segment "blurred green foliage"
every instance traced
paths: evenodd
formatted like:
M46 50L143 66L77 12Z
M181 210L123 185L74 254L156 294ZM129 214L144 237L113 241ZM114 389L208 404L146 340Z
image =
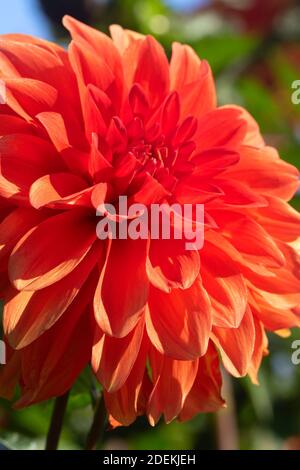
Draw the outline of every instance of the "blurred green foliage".
M219 102L223 104L231 102L245 106L258 121L267 141L279 148L283 158L299 167L300 157L300 106L291 104L292 82L300 79L300 22L291 37L289 24L277 31L271 28L268 38L261 32L250 33L236 26L230 17L221 17L213 10L200 11L187 15L176 13L159 0L115 0L104 4L96 16L95 25L106 32L110 23L118 23L125 27L156 36L170 54L172 40L191 44L202 59L207 59L212 67L217 81ZM236 411L229 410L237 422L238 446L242 449L276 449L292 446L300 446L300 366L294 366L291 361L292 341L300 338L299 332L295 331L290 338L284 339L270 335L270 357L266 358L260 373L260 386L253 386L248 379L234 380L234 398ZM188 423L181 424L174 422L167 426L161 422L154 430L147 424L144 418L140 419L130 428L120 428L106 433L103 446L107 448L136 449L217 449L220 445L216 426L217 416L200 415ZM53 403L49 402L19 411L13 411L9 403L0 399L0 435L2 444L15 449L38 449L43 448ZM77 449L82 448L92 419L92 401L87 389L93 386L90 371L84 372L73 389L69 402L60 448ZM293 204L300 209L300 198L295 198ZM298 51L298 60L291 51Z

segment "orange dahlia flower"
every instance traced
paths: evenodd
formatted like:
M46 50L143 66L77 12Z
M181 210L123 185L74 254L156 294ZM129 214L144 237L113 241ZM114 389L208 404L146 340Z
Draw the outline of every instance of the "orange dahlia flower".
M255 383L262 358L267 352L266 332L300 326L299 253L300 215L287 204L298 188L298 170L280 159L276 150L265 145L256 123L246 111L235 106L218 107L213 77L209 65L199 59L190 47L174 43L170 63L156 39L111 26L111 38L67 16L63 21L73 38L68 51L48 42L24 35L2 35L0 43L0 76L6 86L6 104L0 106L0 245L1 295L4 300L3 325L9 363L1 368L0 393L9 398L18 382L22 391L16 406L22 407L63 394L70 388L83 368L90 363L104 391L106 405L113 424L130 425L139 414L146 414L152 425L163 415L167 423L176 418L186 421L199 412L210 412L222 407L220 361L233 376L240 377L248 374ZM100 203L113 201L120 195L126 195L130 201L149 205L153 203L205 203L205 243L202 249L186 250L182 240L98 240L96 209Z

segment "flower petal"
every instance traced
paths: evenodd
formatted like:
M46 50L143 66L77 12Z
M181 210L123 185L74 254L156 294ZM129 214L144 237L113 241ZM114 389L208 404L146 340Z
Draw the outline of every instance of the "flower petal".
M1 263L7 262L9 256L14 247L21 238L31 229L38 224L42 222L45 218L45 214L42 213L42 211L38 212L30 208L17 208L10 213L0 224L0 257Z
M146 315L146 322L148 335L154 346L162 353L179 360L192 360L205 354L208 344L209 336L211 329L211 307L208 295L202 286L200 279L197 279L193 285L188 289L183 290L179 289L174 289L171 293L167 294L155 288L150 288L149 305L149 311Z
M99 381L109 393L113 393L122 387L126 381L133 367L139 353L144 331L144 319L142 318L134 329L124 338L115 338L104 335L99 329L95 338L92 357L92 363L93 369Z
M89 218L85 211L76 208L76 210L56 215L46 220L27 233L18 243L12 253L9 260L9 272L10 280L18 290L39 290L49 286L62 279L74 269L87 254L96 238L95 224Z
M101 329L108 335L122 338L128 334L134 327L137 323L147 302L148 294L148 280L146 272L146 262L148 251L148 240L122 240L116 239L111 242L108 250L106 262L101 274L94 298L94 310L96 319ZM116 289L111 289L113 284Z
M68 173L54 173L52 174L43 176L34 182L30 189L29 197L31 205L36 209L46 206L51 207L51 203L66 199L70 196L80 192L87 188L87 184L81 177ZM73 201L76 205L76 196Z
M120 83L110 68L100 54L96 54L91 47L89 47L81 42L75 42L73 40L69 48L69 55L72 67L75 73L77 78L82 105L84 107L86 87L90 84L94 85L107 94L118 109L120 103L122 90L120 88Z
M122 68L121 57L118 50L112 40L105 34L67 15L63 19L64 26L68 29L71 34L73 39L78 42L82 42L82 44L93 49L96 54L100 53L105 62L110 68L121 80L122 76Z
M6 89L6 104L16 113L27 121L31 122L34 117L40 112L53 108L57 100L58 91L53 86L41 81L21 77L23 78L13 78L5 79L4 81Z
M90 273L96 264L101 252L101 246L95 245L80 264L68 275L60 281L51 286L36 292L32 291L23 291L19 292L13 289L7 294L4 309L3 324L4 330L11 345L16 349L22 349L34 341L55 324L64 313L78 295Z
M258 372L260 368L263 357L268 354L268 340L264 330L264 325L254 316L255 336L255 341L253 354L250 367L248 373L251 379L252 383L259 385L258 378Z
M242 320L246 310L247 304L247 291L243 276L242 276L238 267L225 252L207 241L204 248L201 253L202 266L201 271L204 286L211 300L212 306L212 319L214 325L222 327L238 327Z
M224 406L225 403L221 396L222 378L220 369L218 353L211 341L208 348L207 354L198 359L198 369L194 384L187 397L184 405L179 417L179 421L187 421L191 419L196 415L200 413L208 413L215 412Z
M92 333L93 325L90 313L86 307L91 293L83 292L79 299L72 303L68 310L54 326L33 343L22 350L21 357L22 366L21 395L15 406L18 409L55 397L62 395L68 391L73 385L79 374L88 363L90 359L92 346Z
M286 202L277 197L265 197L268 202L268 206L263 208L257 208L257 214L258 222L264 227L271 236L283 241L290 242L295 240L299 237L300 231L300 213Z
M120 389L113 393L104 392L105 403L108 410L113 419L124 426L128 426L134 422L138 415L145 413L145 403L148 399L149 389L149 380L145 372L146 360L148 349L148 341L146 337L144 337L138 356L128 378L125 383Z
M185 245L185 240L151 240L149 255L147 262L147 271L151 284L167 293L173 288L179 288L186 289L191 287L199 273L200 263L199 253L195 250L186 250Z
M255 328L252 313L249 307L248 307L239 328L225 328L213 327L212 339L216 345L220 350L224 365L230 374L236 377L241 377L246 375L251 365L251 362L254 350L255 340Z
M154 426L160 418L163 413L166 423L171 423L181 412L187 397L194 383L198 368L198 359L193 361L180 361L171 359L161 355L153 349L150 355L150 362L154 376L153 377L153 390L149 398L147 409L147 413L150 424Z
M0 194L7 198L11 197L26 198L29 188L34 181L45 174L61 170L65 167L60 159L58 154L52 146L47 141L31 135L23 134L12 134L0 137Z
M297 168L279 158L278 152L273 148L265 146L262 148L256 148L244 146L240 150L241 159L237 165L228 170L228 174L233 180L245 182L253 192L259 194L278 197L287 201L291 199L299 187L299 172Z
M241 117L239 111L232 109L218 108L204 115L198 122L198 130L195 137L197 140L197 153L215 147L221 147L225 146L234 150L238 148L243 140L246 132L246 123Z
M145 91L153 107L159 105L166 95L169 90L169 66L167 58L161 45L151 36L147 36L143 41L140 50L137 67L135 73L134 82L140 84Z

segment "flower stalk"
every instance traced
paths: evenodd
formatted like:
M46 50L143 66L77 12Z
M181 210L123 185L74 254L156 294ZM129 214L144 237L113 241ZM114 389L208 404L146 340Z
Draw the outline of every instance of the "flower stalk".
M57 450L61 433L69 396L69 391L61 396L56 398L51 419L51 421L47 437L45 450Z
M85 450L96 450L101 441L103 437L107 419L107 414L103 394L98 398L95 408L93 421L87 438Z

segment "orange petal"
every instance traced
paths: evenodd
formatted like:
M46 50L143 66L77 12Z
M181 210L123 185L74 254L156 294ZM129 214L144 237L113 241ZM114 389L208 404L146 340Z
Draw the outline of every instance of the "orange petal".
M242 120L238 111L229 109L218 108L203 116L198 122L198 130L196 135L197 143L197 152L204 151L213 147L220 147L225 146L233 150L239 147L246 133L246 123Z
M145 412L145 402L147 401L149 393L149 380L145 374L146 358L148 350L148 341L145 335L142 343L139 354L128 378L125 383L120 389L113 393L104 392L105 404L114 421L125 426L128 426L134 422L137 417Z
M101 274L94 298L94 310L96 319L101 329L108 335L118 337L124 337L133 329L141 315L147 301L148 295L148 280L146 272L146 262L148 251L148 240L122 240L116 239L111 242L108 252L106 262ZM111 289L113 284L116 289Z
M217 101L216 93L213 75L210 66L206 61L202 61L199 69L199 73L197 79L183 86L181 90L178 91L180 97L181 109L181 116L184 117L188 115L192 115L200 119L215 109L216 109Z
M163 353L175 359L184 360L192 360L206 353L211 328L211 307L208 295L202 286L199 279L188 289L184 290L174 289L171 293L167 294L155 288L150 288L149 305L149 311L146 315L146 322L148 335L154 346Z
M260 368L263 357L268 354L268 341L267 337L265 333L264 326L256 317L254 317L255 335L255 341L253 355L251 361L250 367L248 373L251 379L252 383L258 385L258 372Z
M153 370L153 390L149 398L147 409L147 413L150 424L154 426L160 418L163 413L166 423L169 423L177 417L181 412L187 397L194 383L198 368L198 360L190 361L180 361L171 359L161 355L153 349L150 358L150 363Z
M268 294L264 294L264 296L257 292L253 292L252 294L255 300L255 305L253 308L255 312L256 317L262 322L264 326L267 330L274 331L283 329L288 328L300 327L300 320L298 316L290 309L288 305L284 306L279 304L275 299L269 298Z
M118 50L112 40L105 34L69 16L65 16L63 19L63 24L69 31L75 41L80 42L87 47L91 47L97 55L101 53L101 56L113 72L121 79L122 77L122 67L121 58Z
M77 77L82 104L84 107L84 100L86 87L90 84L94 85L107 94L112 101L116 106L118 108L120 104L122 92L121 85L115 75L100 54L96 54L92 49L81 42L75 42L73 41L69 47L69 56L72 67Z
M13 289L7 294L4 309L3 326L11 345L16 349L20 349L25 347L34 341L55 324L71 304L77 296L101 254L101 245L95 245L80 264L68 275L60 281L51 286L36 292L32 291L24 291L18 292Z
M190 83L195 82L199 77L200 73L201 61L198 56L193 49L189 46L174 42L172 45L172 55L170 63L170 75L171 89L176 90L180 90L186 85Z
M147 263L147 272L152 285L165 292L169 292L173 288L179 288L186 289L191 287L199 273L200 265L200 260L198 252L195 250L186 250L184 240L151 240L149 255Z
M22 368L22 381L21 395L15 406L17 408L22 408L38 402L62 395L70 390L81 371L88 363L91 357L93 324L90 313L86 308L90 295L88 282L87 289L82 291L79 298L73 303L57 323L49 330L32 344L23 349L21 354Z
M134 329L124 338L115 338L105 335L98 329L95 337L92 358L92 363L93 369L99 381L109 393L113 393L122 387L127 379L133 367L139 353L144 331L144 319L142 318Z
M261 134L259 126L255 120L246 109L235 105L228 105L221 108L224 109L232 109L236 110L240 112L240 117L246 122L247 126L247 131L243 144L249 146L258 148L266 146L264 140Z
M18 290L39 290L49 286L62 279L74 269L86 255L96 238L95 225L84 210L76 209L52 217L46 220L30 231L18 242L11 255L9 261L9 270L10 280Z
M210 341L207 353L203 357L199 358L198 365L198 369L194 384L186 399L185 403L179 417L179 421L187 421L191 419L199 413L208 413L215 412L224 406L224 401L221 396L222 378L219 363L218 351Z
M213 76L207 61L201 61L192 48L186 45L182 45L175 42L172 47L172 56L170 64L170 71L171 89L177 90L180 95L183 115L190 114L198 117L210 111L216 107L216 93Z
M243 146L240 150L241 159L237 165L228 170L228 175L235 180L244 181L252 190L259 194L265 194L268 196L275 196L287 201L291 199L299 187L299 171L293 166L279 158L278 152L273 148L269 147L257 148Z
M225 367L233 376L238 377L246 375L249 369L253 355L255 340L255 329L252 312L249 307L248 307L239 328L225 328L213 327L212 339L220 350L223 362Z
M268 202L268 207L260 208L257 209L257 215L258 221L273 237L286 242L290 242L296 240L300 235L300 213L297 211L286 202L276 197L269 196L265 198Z
M217 326L224 327L235 328L239 326L245 313L247 305L247 291L244 279L238 267L232 260L228 254L218 247L212 244L207 241L204 248L201 253L201 257L202 265L201 272L203 280L203 284L208 293L212 303L213 324Z
M19 41L6 40L0 39L0 60L2 72L7 76L18 78L19 77L25 77L35 79L43 80L47 81L52 69L63 65L59 57L44 49L35 45L27 43L23 44Z
M139 42L145 38L145 36L139 33L126 29L124 29L120 26L115 24L110 26L110 32L113 40L116 45L116 46L121 53L124 53L128 47L132 44L136 42Z
M167 58L161 45L151 36L147 36L143 41L140 49L139 58L134 77L134 82L140 84L146 93L153 107L159 105L166 95L169 90L169 66Z
M41 81L21 77L23 78L13 78L5 79L4 81L6 88L6 105L21 117L30 122L40 112L53 108L57 100L58 93L56 89L47 83Z
M25 198L32 183L44 174L62 170L64 166L58 154L52 146L47 141L31 135L21 134L11 134L0 138L0 162L1 166L0 175L0 194L6 198L16 196Z
M35 226L40 223L45 219L46 215L42 213L29 208L17 208L10 213L0 224L0 258L2 263L6 262L12 250L19 240L31 229Z
M285 258L280 248L264 228L264 227L251 218L244 214L242 214L228 210L224 211L213 211L212 215L219 227L223 229L226 237L236 249L248 260L256 264L263 264L264 266L274 268L283 266L285 263ZM236 234L243 232L243 236L237 238Z
M51 207L51 204L65 199L68 201L71 195L74 195L74 202L76 205L76 194L87 188L87 183L81 177L68 173L54 173L52 174L43 176L35 181L31 187L29 195L31 205L36 209L46 206Z

